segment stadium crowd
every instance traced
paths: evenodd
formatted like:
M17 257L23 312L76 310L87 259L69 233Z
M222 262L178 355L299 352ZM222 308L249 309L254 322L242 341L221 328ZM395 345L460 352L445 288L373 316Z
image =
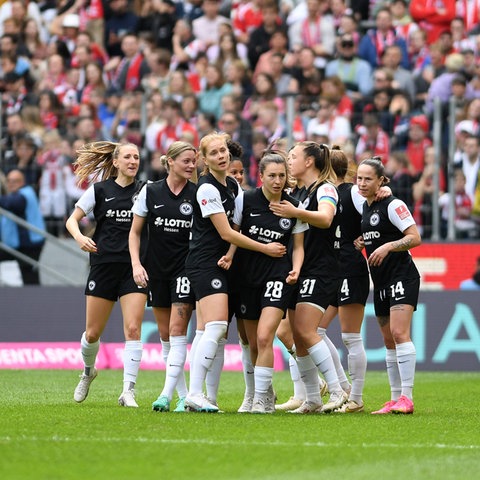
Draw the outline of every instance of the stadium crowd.
M273 141L289 135L296 141L309 140L342 146L354 165L373 155L380 155L392 180L391 190L411 208L425 240L431 236L434 153L432 138L434 99L442 99L442 168L439 181L442 234L446 236L449 203L447 185L450 119L448 105L450 98L456 98L455 129L455 226L457 238L478 238L480 210L479 154L480 86L480 2L476 0L412 1L282 0L145 0L61 0L57 1L9 0L0 3L0 86L2 94L2 135L0 169L3 175L18 167L38 194L48 232L63 236L65 219L88 184L76 185L72 167L76 150L89 141L104 140L134 142L142 152L141 178L154 180L167 175L159 159L176 139L197 145L201 137L214 130L226 132L244 147L243 162L246 172L245 187L259 184L258 162L262 151ZM294 98L293 120L287 123L288 95Z

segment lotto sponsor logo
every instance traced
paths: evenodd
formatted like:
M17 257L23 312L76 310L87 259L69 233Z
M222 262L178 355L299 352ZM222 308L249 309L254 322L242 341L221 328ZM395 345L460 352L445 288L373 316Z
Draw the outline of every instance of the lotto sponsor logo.
M363 233L363 239L366 241L375 239L379 239L381 237L380 232L376 231L369 231L371 232L367 232Z
M395 211L400 219L403 220L409 217L410 215L410 213L408 209L405 205L401 205L395 209Z
M131 221L131 220L133 216L133 212L130 210L120 210L109 209L106 213L106 217L109 218L114 218L118 222L124 222Z
M157 217L154 223L156 227L162 227L160 226L175 228L184 228L188 229L191 228L192 222L191 220L186 220Z
M202 198L201 203L203 206L207 205L208 201L207 199L203 199Z
M253 225L249 228L249 233L253 236L257 236L257 239L261 237L268 240L277 240L281 239L284 235L283 233L278 232L265 228L260 227Z

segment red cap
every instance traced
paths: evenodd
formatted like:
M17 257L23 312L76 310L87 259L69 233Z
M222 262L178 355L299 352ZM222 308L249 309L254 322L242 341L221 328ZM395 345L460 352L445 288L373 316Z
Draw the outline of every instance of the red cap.
M425 133L429 133L429 123L428 118L424 115L419 115L412 117L410 121L410 126L415 125L419 126L423 129Z

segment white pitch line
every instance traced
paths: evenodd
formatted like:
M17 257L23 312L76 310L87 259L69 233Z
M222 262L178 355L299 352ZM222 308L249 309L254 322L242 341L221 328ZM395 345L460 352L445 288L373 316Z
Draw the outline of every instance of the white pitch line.
M284 442L280 441L270 442L258 442L245 441L245 442L234 440L228 441L220 441L205 439L160 439L141 437L134 438L112 437L95 438L69 437L54 436L50 437L20 436L1 436L0 443L27 442L79 443L110 443L133 442L145 444L193 444L219 446L234 446L238 447L245 446L291 447L298 446L318 448L359 448L359 447L367 449L389 448L396 449L401 448L454 450L480 450L480 445L462 445L434 443L419 443L408 445L404 443L398 444L392 443L388 444L364 443L355 444L320 442Z

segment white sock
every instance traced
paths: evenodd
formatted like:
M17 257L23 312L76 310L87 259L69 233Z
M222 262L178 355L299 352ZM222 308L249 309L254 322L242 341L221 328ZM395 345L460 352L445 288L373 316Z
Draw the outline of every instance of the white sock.
M250 348L248 344L244 344L240 339L239 345L240 344L242 351L242 360L243 372L245 384L245 396L253 396L255 388L254 375L254 367L252 363L251 358Z
M325 328L317 327L317 333L322 337L329 349L337 374L338 379L342 388L348 390L350 387L350 382L346 376L345 371L341 363L337 348L336 347L327 335Z
M401 393L401 380L399 371L398 367L396 351L395 349L386 349L386 363L391 393L391 400L396 401L400 397Z
M136 382L141 361L142 355L142 343L140 340L136 341L125 341L125 347L123 353L124 372L123 379L124 384L123 393L133 388Z
M218 392L221 373L223 369L224 364L224 360L225 346L227 342L226 338L222 338L218 341L218 345L215 356L210 368L207 372L206 377L206 387L207 397L214 402L216 402Z
M309 355L302 357L297 356L297 363L298 369L300 373L301 379L305 387L305 399L318 404L322 404L320 393L320 385L319 381L318 370L311 357Z
M84 375L90 375L95 364L98 353L100 346L100 339L93 343L88 343L86 339L86 332L84 332L81 338L81 352L84 365Z
M342 339L348 351L348 364L349 374L352 381L352 386L349 399L356 401L359 405L363 404L362 396L365 380L367 365L367 359L362 338L360 333L342 333Z
M270 367L254 366L255 388L255 396L265 396L267 393L269 388L272 384L274 368Z
M190 372L190 388L189 395L201 394L203 390L203 386L207 372L211 365L215 357L218 345L218 341L225 336L228 323L225 321L216 321L207 323L203 334L197 344Z
M168 397L169 401L172 399L175 388L181 376L183 376L187 350L187 340L186 336L170 336L170 349L166 364L166 375L164 387L160 394Z
M341 391L341 389L334 363L332 359L330 351L327 344L322 340L308 349L307 349L314 363L322 374L327 383L330 394L332 393Z
M195 332L195 336L192 342L189 354L190 371L191 370L191 366L196 353L197 346L204 332L203 330L196 330Z
M306 397L305 386L301 378L301 376L296 359L290 354L289 361L289 365L290 375L293 383L294 391L294 398L303 401Z
M162 347L162 358L165 364L166 367L168 362L168 357L170 350L171 346L169 341L165 341L161 339L160 340Z
M416 361L416 349L412 341L396 345L396 351L399 374L401 381L401 394L412 400L413 398L413 391Z

